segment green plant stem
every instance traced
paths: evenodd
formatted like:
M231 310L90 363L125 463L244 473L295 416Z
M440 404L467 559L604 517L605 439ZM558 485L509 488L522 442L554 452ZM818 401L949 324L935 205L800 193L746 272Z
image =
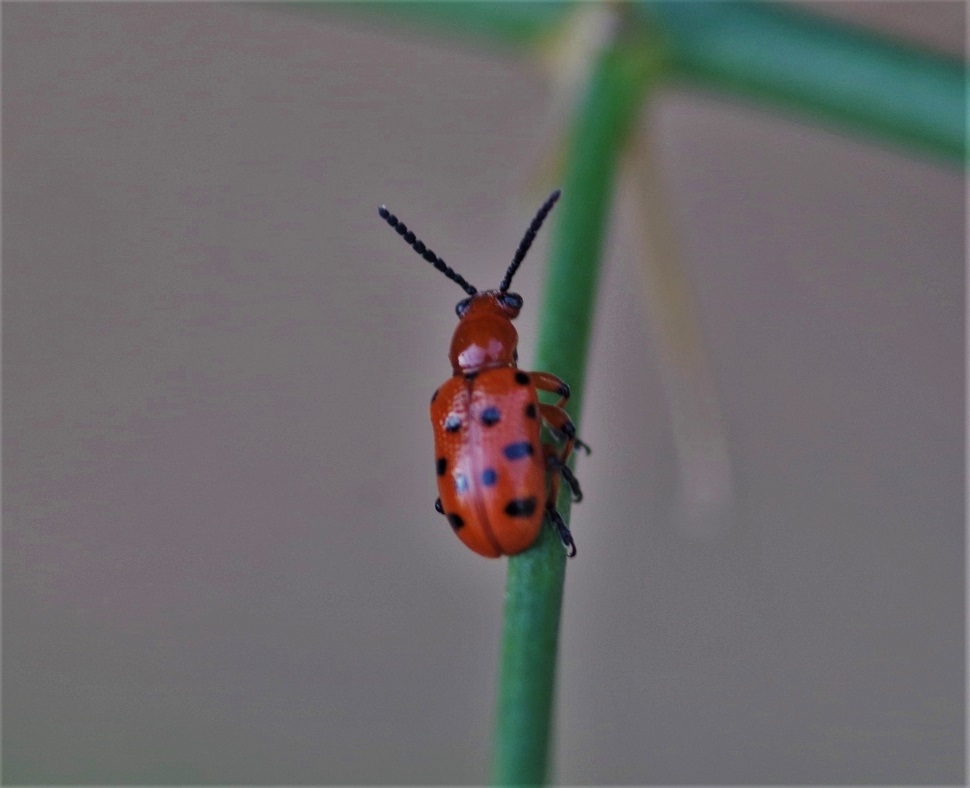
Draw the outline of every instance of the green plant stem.
M603 53L594 67L572 136L560 210L556 219L542 305L535 367L562 376L573 387L569 409L575 422L580 412L591 320L598 282L598 261L607 224L617 162L639 108L648 73L642 54L617 47ZM545 528L535 548L509 559L495 726L492 782L497 785L541 785L547 781L559 625L565 564L564 550L552 528ZM568 496L564 491L559 500L560 510L568 519Z
M361 19L380 20L381 24L398 23L433 33L448 34L494 46L528 47L553 30L556 24L571 12L569 4L550 2L523 2L519 0L464 0L460 2L444 2L440 0L394 0L330 2L317 3L329 11L348 12ZM302 2L294 4L295 8L305 7Z
M939 157L964 162L966 141L966 64L956 58L934 53L878 33L825 18L785 4L757 2L653 2L638 0L633 6L644 21L660 29L671 57L672 76L690 84L747 97L765 105L774 105L827 121L876 139L898 143Z
M629 4L641 24L662 40L669 57L668 79L685 85L751 99L761 105L792 111L805 118L824 122L873 140L891 143L960 165L966 162L967 65L958 58L941 54L884 34L836 21L781 3L710 0L632 0ZM545 37L552 36L577 4L570 2L467 2L325 3L323 7L385 22L391 20L492 45L521 49L533 47Z

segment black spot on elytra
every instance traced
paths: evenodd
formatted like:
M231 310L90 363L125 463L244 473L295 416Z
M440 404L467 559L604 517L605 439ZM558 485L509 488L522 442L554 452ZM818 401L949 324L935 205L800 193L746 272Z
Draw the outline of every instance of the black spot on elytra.
M464 521L459 515L454 513L447 514L448 521L454 530L457 530L464 526Z
M457 493L464 493L468 488L468 481L467 477L463 474L456 474L455 479L455 485Z
M512 517L528 517L534 514L536 508L537 500L535 496L527 498L519 499L513 499L506 505L505 510L506 514Z
M530 377L527 373L520 371L515 373L514 378L515 382L521 385L526 385L530 383Z
M486 486L492 486L496 483L497 479L497 473L493 468L488 468L483 471L482 476L482 483Z
M509 444L503 448L503 453L507 459L512 460L520 459L534 455L534 448L531 443L526 441Z
M493 406L489 406L481 413L481 420L484 426L491 426L497 423L500 419L500 414L498 409Z
M459 430L461 426L461 420L457 415L451 414L446 419L444 423L445 430L448 432L455 432Z
M440 497L435 502L434 507L436 511L440 514L444 514L444 512Z
M436 462L436 472L438 476L442 476L445 474L447 467L447 458L443 457L439 457Z
M527 418L533 419L537 419L537 412L536 407L534 403L531 402L526 405L525 410L525 414Z

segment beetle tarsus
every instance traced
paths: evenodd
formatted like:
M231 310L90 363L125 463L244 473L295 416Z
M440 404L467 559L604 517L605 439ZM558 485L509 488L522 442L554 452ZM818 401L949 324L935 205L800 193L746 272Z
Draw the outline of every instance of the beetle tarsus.
M559 429L552 428L557 437L561 440L572 440L575 448L584 450L588 457L591 453L591 447L583 441L577 437L575 425L570 421L566 421Z
M580 503L584 497L578 481L566 463L555 454L550 454L547 461L549 466L555 471L561 473L564 479L569 486L572 494L572 503Z
M557 510L553 506L548 506L547 511L553 524L556 528L560 539L565 549L568 558L573 558L577 553L577 549L569 529L564 520Z

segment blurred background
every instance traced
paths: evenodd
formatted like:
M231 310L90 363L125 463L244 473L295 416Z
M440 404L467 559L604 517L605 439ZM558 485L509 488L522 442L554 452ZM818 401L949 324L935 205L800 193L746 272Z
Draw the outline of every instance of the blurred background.
M310 10L243 4L31 4L3 5L3 780L8 783L330 784L478 783L486 780L505 566L465 550L437 514L428 396L450 374L446 354L461 291L418 259L376 216L384 202L453 266L481 288L497 283L535 209L552 186L541 164L558 133L553 80L521 53L325 7ZM637 209L619 192L598 298L581 433L595 451L576 465L587 498L572 511L579 556L567 565L555 769L560 783L961 783L964 778L964 372L965 188L960 167L703 92L669 88L656 92L642 121L654 151L699 337L719 485L699 515L685 489L683 448L656 293L642 267ZM967 13L963 3L808 4L804 7L962 57ZM547 238L543 234L519 275L521 366L530 368Z

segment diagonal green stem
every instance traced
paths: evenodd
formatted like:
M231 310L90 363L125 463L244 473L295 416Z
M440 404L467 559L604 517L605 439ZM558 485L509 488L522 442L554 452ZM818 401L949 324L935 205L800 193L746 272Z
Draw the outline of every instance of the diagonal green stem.
M763 104L786 108L869 136L894 142L941 158L964 162L966 146L966 65L957 58L936 53L863 28L837 22L785 4L757 2L652 2L641 0L633 5L642 19L661 30L672 58L671 76L684 83L747 97Z
M569 408L575 422L581 406L589 336L599 270L598 261L607 224L617 162L639 108L648 72L644 56L616 47L601 54L591 75L583 104L573 130L560 210L556 220L540 320L535 368L554 373L568 381L573 389ZM538 785L547 782L559 624L565 564L564 550L552 528L545 528L535 548L509 559L494 741L492 783L499 785ZM568 519L568 494L560 495L560 510Z

